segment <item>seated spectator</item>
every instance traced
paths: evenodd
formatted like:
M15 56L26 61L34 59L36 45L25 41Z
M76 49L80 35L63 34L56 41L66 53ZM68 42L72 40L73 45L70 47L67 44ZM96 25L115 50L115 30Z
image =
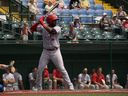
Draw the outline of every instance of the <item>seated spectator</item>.
M76 16L75 15L74 20L70 25L69 27L70 31L69 29L69 34L65 34L66 37L71 40L72 43L79 43L78 40L78 34L76 30L78 29L78 30L82 29L82 24L81 24L78 16Z
M70 0L69 7L69 9L77 9L81 8L80 1L81 0Z
M64 86L64 81L62 75L62 74L56 67L53 71L53 89L55 89L60 88Z
M103 15L100 21L99 25L101 30L106 31L110 31L110 20L107 16L107 13L103 13Z
M89 75L87 73L87 68L84 68L83 72L78 75L78 80L79 88L82 89L94 89L95 87L95 86L91 84L91 80Z
M64 0L59 0L60 2L58 6L59 9L66 9L67 7L64 2Z
M122 86L118 84L118 78L116 74L115 75L115 70L113 68L112 73L112 88L117 89L123 89L123 87ZM110 76L111 78L110 74L107 74L106 77L106 81L107 85L111 86L111 81Z
M45 7L45 14L50 11L53 6L52 2L50 0L47 5ZM53 11L52 10L52 12L53 12Z
M36 67L34 68L33 69L31 73L30 72L28 77L29 79L30 89L32 90L35 86L36 83L35 83L37 72L37 68Z
M46 88L51 89L52 89L52 79L51 81L50 76L47 65L44 69L43 74L43 83L45 88L48 89Z
M90 6L89 0L81 0L81 8L84 8L88 10Z
M32 34L29 28L29 27L28 23L24 22L23 29L22 27L21 34L22 40L26 42L27 40L28 42L28 37L29 33Z
M11 71L13 74L15 79L15 83L13 85L13 89L16 90L24 90L24 88L22 76L18 71L17 73L17 69L14 67L12 67Z
M46 7L47 4L48 6L49 1L54 5L56 2L56 0L43 0L43 1Z
M126 80L125 88L128 89L128 75L127 73Z
M29 10L31 13L32 11L31 20L35 20L35 15L40 14L40 12L39 7L38 9L36 2L35 4L34 0L30 0L28 4Z
M7 68L6 71L7 72L3 74L2 79L3 77L3 82L5 91L13 91L14 89L13 88L13 84L16 83L14 75L11 73L11 69L9 68Z
M92 75L92 85L93 83L96 87L96 89L108 89L109 88L106 84L104 74L102 72L102 68L98 68L97 73L95 71Z
M112 20L111 18L110 22L113 32L116 34L120 34L118 35L122 34L122 29L121 31L122 27L121 29L122 25L121 20L116 17L118 16L114 15L113 14Z
M123 6L120 6L117 13L116 14L118 18L122 21L127 15L125 11L123 10Z

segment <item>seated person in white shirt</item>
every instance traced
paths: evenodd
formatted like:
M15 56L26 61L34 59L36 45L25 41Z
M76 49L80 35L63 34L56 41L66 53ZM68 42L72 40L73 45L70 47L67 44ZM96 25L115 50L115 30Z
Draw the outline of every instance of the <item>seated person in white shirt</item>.
M89 75L87 73L87 68L84 68L83 72L78 75L78 80L79 88L82 89L94 89L95 87L95 86L91 84L91 80Z
M5 91L13 91L13 84L15 83L15 79L13 74L11 72L10 68L8 68L6 69L6 73L4 73L2 77L4 86L5 87Z
M115 75L115 70L113 68L112 73L112 88L115 89L123 89L123 86L122 86L117 82L118 78L116 74ZM107 74L106 77L106 83L110 86L111 85L111 81L110 76L111 78L110 74Z

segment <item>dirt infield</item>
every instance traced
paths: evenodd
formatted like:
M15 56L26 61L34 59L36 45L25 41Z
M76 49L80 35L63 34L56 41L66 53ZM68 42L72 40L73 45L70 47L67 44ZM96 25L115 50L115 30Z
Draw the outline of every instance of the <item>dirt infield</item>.
M120 90L116 90L113 89L109 90L77 90L73 91L65 90L48 90L36 91L26 90L20 91L16 91L6 92L0 93L0 96L11 96L21 94L30 94L28 95L33 94L110 94L117 93L115 94L121 93L128 94L128 90L124 89Z

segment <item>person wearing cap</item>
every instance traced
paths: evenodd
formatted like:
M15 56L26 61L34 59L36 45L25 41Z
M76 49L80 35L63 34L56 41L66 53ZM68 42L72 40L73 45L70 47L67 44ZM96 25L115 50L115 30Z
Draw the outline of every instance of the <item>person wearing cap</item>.
M95 87L95 86L91 84L91 80L89 74L87 73L88 69L86 68L84 68L82 72L82 74L81 72L78 76L78 83L79 89L94 89Z
M69 37L70 37L72 42L75 43L80 43L78 42L78 38L77 34L78 34L77 30L81 29L82 25L81 26L80 20L78 16L74 16L74 20L69 26L70 30L69 31Z
M32 25L31 30L33 32L34 32L39 24L41 24L44 30L42 33L43 45L43 50L40 58L39 61L36 79L36 84L34 88L33 87L34 91L38 90L42 90L42 73L45 67L49 62L50 61L54 62L53 63L58 69L62 74L62 76L64 80L68 86L68 89L72 91L74 90L74 87L70 79L67 71L64 65L63 59L61 53L60 48L59 37L61 33L61 27L58 25L57 24L58 16L55 14L49 14L46 18L43 16L38 20L40 21Z
M107 16L107 13L103 13L103 15L100 21L99 25L101 29L101 30L106 31L111 31L109 30L110 28L110 20Z

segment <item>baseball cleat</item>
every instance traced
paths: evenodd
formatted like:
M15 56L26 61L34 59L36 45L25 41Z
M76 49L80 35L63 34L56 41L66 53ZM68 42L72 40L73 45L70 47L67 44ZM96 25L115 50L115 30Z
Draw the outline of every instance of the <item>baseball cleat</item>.
M73 86L69 86L69 90L74 91L74 87Z

